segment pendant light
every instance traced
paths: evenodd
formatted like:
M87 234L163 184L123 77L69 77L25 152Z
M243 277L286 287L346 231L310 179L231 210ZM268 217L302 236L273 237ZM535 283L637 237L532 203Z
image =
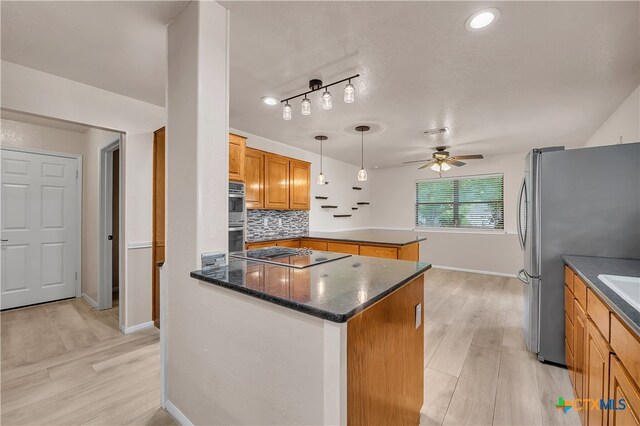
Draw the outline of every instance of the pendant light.
M322 108L326 110L328 110L332 108L332 98L330 93L326 88L325 91L322 96Z
M347 103L353 103L355 100L355 89L353 85L352 86L351 81L350 79L348 83L345 87L344 92L344 102Z
M360 126L356 126L355 130L361 132L361 168L358 173L357 177L358 181L367 181L367 173L365 169L364 168L364 162L363 157L364 159L363 151L364 153L363 144L364 132L369 131L371 127L364 125Z
M309 99L305 96L301 103L301 111L302 115L310 115L311 113L311 103Z
M315 136L315 139L320 141L320 149L321 153L320 166L320 172L318 176L317 175L316 183L319 185L325 185L326 183L325 177L322 170L323 168L323 141L327 140L328 138L327 136L321 135L317 135L319 136Z
M287 102L283 108L283 119L286 120L291 120L292 118L292 109L289 103Z

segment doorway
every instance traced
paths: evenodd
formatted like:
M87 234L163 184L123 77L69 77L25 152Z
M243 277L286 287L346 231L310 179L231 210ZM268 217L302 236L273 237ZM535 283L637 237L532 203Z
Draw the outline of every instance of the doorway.
M80 250L81 175L81 157L77 155L32 150L1 148L1 236L2 240L1 255L1 310L80 296Z
M119 323L122 324L121 298L124 294L121 261L120 251L121 233L121 207L122 169L120 159L120 138L103 147L100 151L100 194L99 201L100 207L99 211L100 219L99 248L99 276L98 309L102 310L118 308Z
M154 132L153 149L153 162L152 229L152 317L155 327L160 328L160 269L164 263L165 259L165 129L164 127Z

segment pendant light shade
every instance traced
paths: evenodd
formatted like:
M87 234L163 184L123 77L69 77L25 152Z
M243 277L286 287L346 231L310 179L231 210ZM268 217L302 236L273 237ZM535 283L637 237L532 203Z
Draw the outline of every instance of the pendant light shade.
M325 89L325 91L322 96L322 108L326 110L328 110L332 108L332 99L331 95L329 91Z
M286 120L291 120L292 116L292 109L288 102L287 102L283 108L283 119Z
M450 165L446 163L442 163L441 168L442 171L447 171L451 169L451 166Z
M434 163L430 168L432 171L436 172L440 172L440 165L438 163Z
M361 126L357 126L354 130L361 132L361 168L358 173L357 177L358 181L367 181L367 173L365 169L364 168L364 151L363 144L364 132L369 131L371 127L363 125Z
M349 80L349 83L345 86L344 93L344 102L347 103L353 103L355 100L355 89Z
M321 135L315 136L316 140L320 141L320 151L321 156L320 161L320 172L318 176L317 175L316 183L319 185L324 185L326 184L326 180L322 170L323 166L323 141L328 140L327 136Z
M301 111L302 115L310 115L311 113L311 103L309 99L305 96L301 103Z

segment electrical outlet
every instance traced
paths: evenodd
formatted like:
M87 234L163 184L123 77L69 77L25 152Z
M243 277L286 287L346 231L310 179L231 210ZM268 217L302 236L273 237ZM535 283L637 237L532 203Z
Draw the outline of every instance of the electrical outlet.
M266 227L268 226L268 218L265 217L263 221L263 226Z
M420 302L419 304L415 305L415 328L418 329L422 323L422 306Z
M278 226L281 227L282 227L282 219L278 219Z

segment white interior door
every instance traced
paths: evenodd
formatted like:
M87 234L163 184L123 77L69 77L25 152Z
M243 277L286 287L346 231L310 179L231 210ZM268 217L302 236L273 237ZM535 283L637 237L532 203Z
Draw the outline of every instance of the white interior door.
M1 165L1 236L2 240L1 257L1 308L4 309L67 298L76 296L78 263L78 184L77 179L78 159L42 154L2 150Z

